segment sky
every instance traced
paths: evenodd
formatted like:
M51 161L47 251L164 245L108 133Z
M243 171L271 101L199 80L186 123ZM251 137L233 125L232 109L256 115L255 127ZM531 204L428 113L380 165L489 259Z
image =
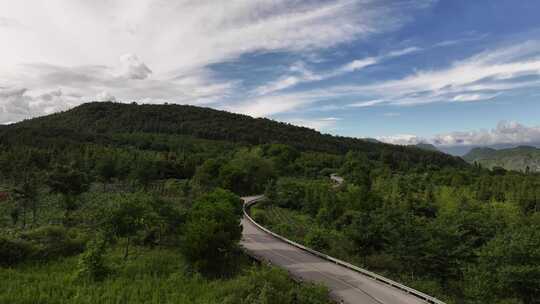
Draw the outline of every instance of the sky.
M302 125L327 133L361 138L368 137L395 144L431 143L440 146L512 144L540 144L540 2L535 0L440 0L339 0L327 1L267 0L189 1L137 0L53 0L43 1L21 0L0 0L0 125L68 109L88 101L192 104Z

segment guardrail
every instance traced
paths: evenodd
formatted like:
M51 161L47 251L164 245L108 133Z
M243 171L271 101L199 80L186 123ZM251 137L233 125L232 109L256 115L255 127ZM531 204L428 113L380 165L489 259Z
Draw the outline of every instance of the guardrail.
M302 250L310 253L321 258L342 266L390 286L401 290L407 293L417 297L429 303L438 304L447 304L433 297L409 287L389 279L367 270L338 259L332 257L297 243L273 232L253 220L247 211L251 206L265 199L265 196L259 196L245 202L243 209L244 216L247 219L257 227L267 233L278 239Z

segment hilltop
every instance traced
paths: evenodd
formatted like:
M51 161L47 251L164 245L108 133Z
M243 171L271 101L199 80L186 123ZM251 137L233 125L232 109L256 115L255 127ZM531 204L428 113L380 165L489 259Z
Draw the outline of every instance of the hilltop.
M440 150L435 146L431 144L424 143L420 143L415 145L417 148L429 151L435 151L440 152Z
M312 129L301 127L264 118L258 118L206 108L187 105L148 105L128 104L108 102L93 102L79 106L67 111L23 121L0 129L0 139L5 143L45 144L48 138L73 142L81 142L96 141L102 143L109 143L112 134L141 133L180 135L186 135L202 139L223 141L249 145L276 143L289 145L302 151L316 151L337 154L343 154L351 150L364 152L375 157L383 153L391 154L394 159L410 162L444 166L462 166L466 163L458 158L439 153L360 139L322 134Z

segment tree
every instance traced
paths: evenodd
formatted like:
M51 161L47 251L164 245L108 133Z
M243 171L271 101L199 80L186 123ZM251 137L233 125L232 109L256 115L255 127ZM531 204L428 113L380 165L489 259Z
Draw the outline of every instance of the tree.
M62 203L65 213L65 220L68 225L70 221L70 213L78 208L77 201L77 197L89 189L89 182L87 176L76 168L73 164L69 165L58 165L53 168L47 179L47 183L50 188L51 192L61 194L63 199Z
M140 160L135 166L131 174L132 178L140 185L146 190L150 184L151 181L156 178L157 173L156 167L152 161L148 160Z
M203 189L201 190L207 190L212 189L218 186L220 182L218 178L220 173L219 173L223 163L223 160L215 159L207 159L204 163L197 168L194 176L193 181Z
M125 238L126 242L124 252L124 259L128 259L131 238L137 234L141 229L145 227L145 223L149 221L150 213L147 203L142 195L138 196L126 196L116 200L113 202L113 206L109 209L104 211L103 215L105 218L103 225L106 231L110 233L117 238Z
M240 217L243 215L243 202L241 198L232 192L221 188L218 188L202 196L198 200L198 202L205 202L211 204L227 203L232 207L236 215Z
M326 250L330 248L330 237L331 239L330 231L325 230L318 228L314 228L309 231L305 237L305 242L307 246L316 250L321 251Z
M221 168L219 178L223 187L236 193L245 194L252 194L261 193L269 180L275 177L274 169L271 162L263 158L257 154L257 150L250 151L242 150L236 153L235 157Z
M468 279L465 284L468 295L474 299L485 302L492 302L496 299L518 299L526 304L538 303L540 296L540 229L540 217L536 215L535 219L529 220L527 224L517 226L510 230L498 235L479 251L478 261L464 278Z
M380 236L384 234L381 231L381 227L375 217L369 214L360 212L351 212L351 223L345 230L346 235L354 242L355 253L364 258L364 264L368 256L380 250L384 244L384 240Z
M230 203L228 195L224 192L221 191L211 194L212 199L206 198L200 200L196 202L190 211L187 222L184 229L184 234L183 243L181 249L187 260L197 269L206 274L212 274L216 275L223 274L234 265L229 265L233 259L236 248L241 236L240 216L234 206Z
M27 223L27 210L29 207L32 211L32 221L34 225L37 217L37 198L38 194L37 187L37 181L34 175L29 175L27 174L21 184L13 189L14 199L18 206L15 210L18 209L22 210L23 222L23 228L25 228ZM14 212L12 218L13 220L18 219L18 212Z
M83 280L99 281L105 278L110 271L110 269L105 265L104 256L106 249L106 242L103 236L99 234L96 238L89 242L87 246L86 251L80 256L75 275L76 279Z
M103 184L103 189L105 192L107 184L111 182L112 178L116 175L116 164L115 160L111 157L106 157L100 160L99 160L96 166L96 172L99 178Z

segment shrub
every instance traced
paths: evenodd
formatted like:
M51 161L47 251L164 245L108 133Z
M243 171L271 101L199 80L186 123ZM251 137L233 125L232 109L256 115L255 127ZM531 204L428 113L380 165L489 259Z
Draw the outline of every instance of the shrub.
M0 266L12 266L16 264L24 261L34 256L36 252L36 248L30 243L26 241L22 240L9 239L4 237L0 237Z
M253 219L255 221L263 226L268 224L268 218L265 211L263 210L256 209L252 209L251 212L251 216Z
M215 192L215 199L211 200L204 198L196 202L190 212L189 217L184 229L184 235L181 250L188 261L198 270L206 274L217 275L223 275L230 271L231 266L235 266L230 262L234 259L238 243L241 237L240 215L236 206L231 204L229 192L219 190Z
M85 240L77 231L72 229L68 232L66 228L62 226L56 226L45 226L24 233L20 236L23 240L31 242L36 247L37 251L34 257L45 260L53 258L69 256L75 255L80 253L84 250Z
M304 239L307 246L312 248L318 251L322 251L326 250L330 248L330 240L328 236L330 235L329 231L325 231L325 230L319 228L315 228L315 229L310 230Z
M104 256L106 249L106 242L102 236L97 236L95 239L89 242L86 250L80 257L75 275L75 279L84 281L88 280L93 281L98 281L104 279L110 271L108 267L105 264L103 256Z
M252 268L236 280L234 285L230 285L223 298L223 303L229 304L274 303L290 304L294 303L317 304L330 303L328 290L321 286L309 284L298 284L291 280L286 271L275 268L262 267L260 268Z

